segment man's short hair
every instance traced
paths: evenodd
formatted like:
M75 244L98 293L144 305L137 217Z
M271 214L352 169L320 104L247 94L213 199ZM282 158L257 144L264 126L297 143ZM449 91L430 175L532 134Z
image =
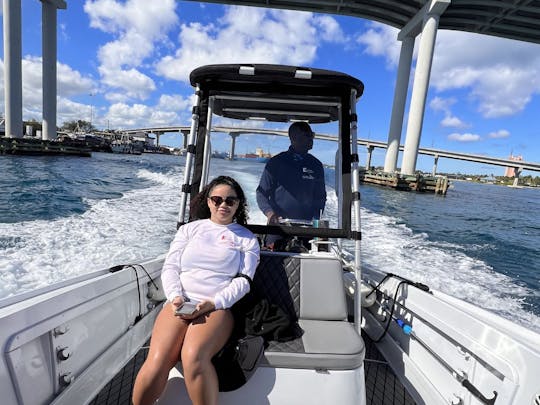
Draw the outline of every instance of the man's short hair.
M289 137L291 137L294 135L307 133L308 134L312 134L313 132L308 122L300 121L299 122L295 122L291 124L288 131Z

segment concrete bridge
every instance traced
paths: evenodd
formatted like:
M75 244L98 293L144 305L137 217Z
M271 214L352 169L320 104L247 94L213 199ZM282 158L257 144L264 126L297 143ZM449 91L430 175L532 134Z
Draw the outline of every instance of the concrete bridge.
M438 160L440 157L445 158L487 164L504 167L515 168L515 180L516 182L523 170L527 170L540 172L540 163L517 161L487 156L427 148L419 147L418 152L420 154L434 156L434 164L431 174L436 175ZM288 137L288 132L285 130L276 130L260 128L249 128L217 126L212 129L213 132L225 133L231 135L231 141L230 156L234 156L236 140L239 135L268 135ZM144 132L156 135L158 146L160 136L165 133L172 133L177 132L183 134L183 142L184 148L187 147L187 136L190 131L190 126L172 126L168 127L145 128L125 130L125 133L132 134ZM372 155L375 148L380 148L385 149L389 146L386 142L362 139L356 140L359 145L366 146L368 155L365 167L370 168ZM316 133L314 138L327 141L337 141L337 136ZM400 145L399 150L404 151L405 145Z

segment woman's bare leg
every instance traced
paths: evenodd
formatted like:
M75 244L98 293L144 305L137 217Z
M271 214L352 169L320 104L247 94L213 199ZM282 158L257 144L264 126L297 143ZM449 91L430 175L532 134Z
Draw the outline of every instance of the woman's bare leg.
M164 389L167 382L169 372L179 359L180 353L189 323L174 315L174 313L170 303L166 303L157 318L153 328L149 352L148 356L138 374L134 385L132 401L134 405L145 405L153 404L159 397Z
M185 336L181 354L185 380L188 393L194 405L217 405L218 395L218 381L215 369L211 361L212 357L223 347L231 335L234 324L233 316L229 310L216 310L198 318L191 323Z

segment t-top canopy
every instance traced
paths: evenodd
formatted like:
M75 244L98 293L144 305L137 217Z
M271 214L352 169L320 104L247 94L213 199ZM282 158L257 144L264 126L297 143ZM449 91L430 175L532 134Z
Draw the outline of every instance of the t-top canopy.
M340 72L312 68L278 65L256 64L226 64L224 65L208 65L197 68L190 75L191 84L199 87L206 96L213 98L212 112L218 115L235 119L263 119L269 121L286 122L294 120L301 120L316 123L335 121L339 119L339 108L343 98L349 98L354 89L357 99L362 95L364 86L360 80Z

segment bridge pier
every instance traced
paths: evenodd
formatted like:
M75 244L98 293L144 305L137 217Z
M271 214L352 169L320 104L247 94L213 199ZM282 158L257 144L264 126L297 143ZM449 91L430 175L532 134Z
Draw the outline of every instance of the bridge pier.
M229 160L233 160L234 158L235 150L236 138L240 135L237 133L229 133L229 134L231 137L231 145L229 157Z
M43 111L42 124L42 136L44 140L51 140L57 138L56 125L57 105L56 101L57 97L57 9L66 9L67 6L64 0L42 0L42 69L43 73L42 96Z
M513 182L513 187L517 187L519 183L519 179L521 172L522 174L523 169L520 167L516 167L514 171L515 173L514 179Z
M437 168L439 156L438 155L434 155L434 163L432 171L432 175L435 176L437 172Z
M6 137L23 138L22 103L22 67L21 0L4 0L3 5L4 60L5 123L5 131ZM56 9L63 9L67 7L64 0L42 0L42 59L43 81L42 85L43 95L43 139L56 139L56 116L57 72L56 68L57 60L57 39L56 34L57 26Z
M417 60L412 94L411 98L403 158L401 168L401 174L412 175L415 171L425 109L426 100L434 51L435 42L440 16L448 6L449 1L439 1L435 0L431 3L434 7L426 10L423 16L423 24L418 57Z
M5 137L23 138L22 103L22 57L21 24L21 0L4 0L3 4L4 64L5 115Z
M159 148L160 146L160 136L163 134L159 132L153 132L156 137L156 148Z
M188 138L190 131L191 130L180 130L179 132L182 134L183 138L183 149L186 150L187 150L188 142Z
M384 166L384 172L394 173L397 168L397 163L401 139L401 134L403 126L403 121L409 81L415 38L407 35L402 41L397 75L397 79L395 87L394 96L387 148Z
M371 166L372 154L375 147L372 145L367 145L367 157L366 166L366 170L370 170L371 168Z

